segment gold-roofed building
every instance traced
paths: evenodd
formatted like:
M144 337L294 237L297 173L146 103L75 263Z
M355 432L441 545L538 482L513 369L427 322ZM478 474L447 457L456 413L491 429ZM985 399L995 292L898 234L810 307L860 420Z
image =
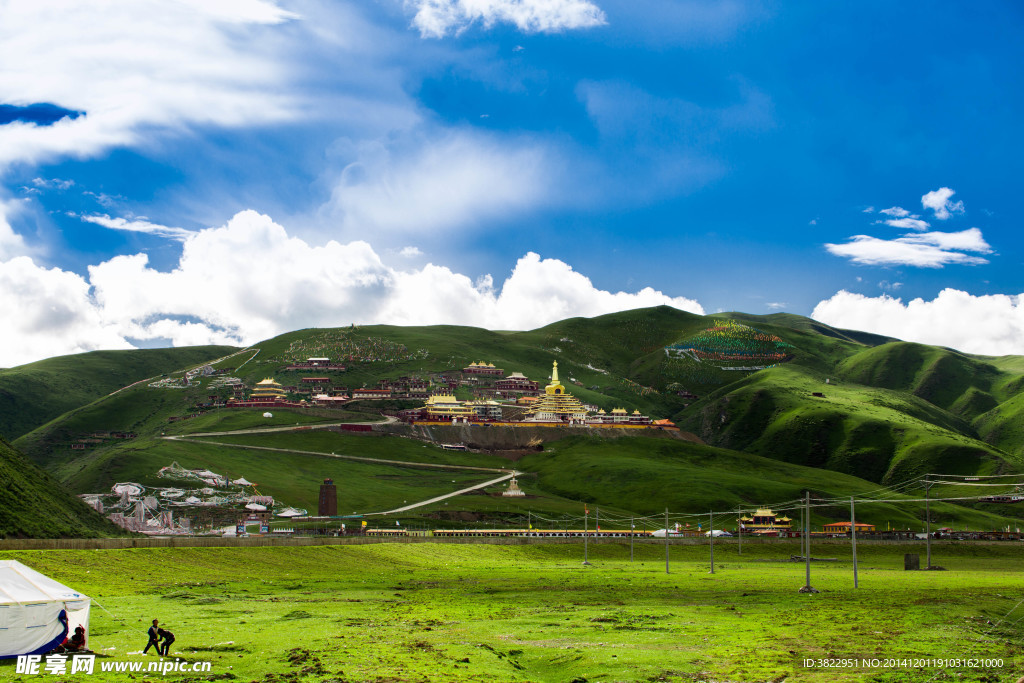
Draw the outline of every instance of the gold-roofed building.
M272 378L265 378L256 384L250 395L250 401L274 401L284 399L286 394L282 386Z
M745 531L752 533L767 533L779 531L789 531L792 527L792 520L785 516L778 516L770 509L757 509L752 515L746 516L742 516L739 521Z
M434 419L451 420L459 418L470 418L474 416L474 410L457 399L454 395L444 394L430 396L424 406L423 410L429 419Z
M504 375L504 370L501 368L497 368L493 363L489 363L484 361L474 362L462 369L464 374L471 374L497 376L499 377Z
M588 412L581 402L569 393L558 379L557 361L554 361L553 366L551 381L545 388L538 401L531 407L527 421L538 422L566 422L572 424L584 424Z

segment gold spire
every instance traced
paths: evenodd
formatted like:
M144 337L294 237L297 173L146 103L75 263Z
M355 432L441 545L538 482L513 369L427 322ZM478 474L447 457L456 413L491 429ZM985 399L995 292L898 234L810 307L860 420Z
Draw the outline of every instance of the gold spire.
M557 369L557 361L553 361L553 369L551 379L551 384L555 385L559 384Z

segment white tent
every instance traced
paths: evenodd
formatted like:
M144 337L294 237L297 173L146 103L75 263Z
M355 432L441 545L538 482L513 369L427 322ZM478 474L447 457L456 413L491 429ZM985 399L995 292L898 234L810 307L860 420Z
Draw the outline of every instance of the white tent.
M90 598L16 561L0 561L0 658L8 658L23 654L42 654L51 650L80 625L88 631Z

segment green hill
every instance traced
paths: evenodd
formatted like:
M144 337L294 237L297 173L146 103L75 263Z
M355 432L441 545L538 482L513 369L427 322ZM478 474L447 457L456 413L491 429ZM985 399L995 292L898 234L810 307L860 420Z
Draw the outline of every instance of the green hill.
M169 349L153 349L122 351L99 351L53 358L0 371L0 435L13 440L72 409L84 405L134 382L221 357L237 349L217 345Z
M995 366L949 349L904 342L894 342L862 351L846 359L837 366L836 375L844 380L864 385L908 392L955 414L971 419L995 406L998 400L992 394L1001 374Z
M30 538L89 537L123 535L122 531L65 489L56 479L27 460L0 437L0 538Z
M405 460L508 466L508 460L481 454L454 456L415 438L432 439L429 433L408 432L406 438L295 432L220 437L200 444L163 440L163 435L335 420L370 420L387 403L357 402L346 413L322 409L275 410L269 423L260 410L208 409L210 395L229 396L225 382L232 377L250 387L267 376L286 386L299 385L310 370L286 370L290 364L312 357L328 357L345 364L345 371L331 371L332 381L353 389L408 375L439 380L476 361L487 361L509 373L519 371L543 384L557 359L561 378L577 398L607 410L620 406L659 418L671 417L708 444L693 445L655 433L627 438L566 439L563 430L548 430L543 455L527 451L522 430L507 446L529 474L521 483L533 498L518 502L489 496L462 496L455 507L468 513L496 514L525 508L553 515L576 509L579 499L634 513L669 503L687 511L789 499L807 488L838 496L913 479L928 471L968 475L1024 472L1024 358L988 358L831 327L799 316L726 313L703 317L659 306L589 318L573 318L527 332L498 332L459 326L396 327L379 325L294 331L262 342L213 364L219 375L183 377L190 364L183 362L154 387L144 382L77 407L19 437L16 446L76 492L100 492L119 480L159 487L156 471L173 463L246 477L291 506L312 507L318 481L329 476L342 483L339 495L349 510L380 509L472 482L462 474L425 475L423 470L395 464L357 465L330 458L332 452ZM988 523L1014 511L994 509L991 516L959 506L951 516ZM133 440L84 439L98 432L133 432ZM490 428L487 448L501 448L500 428ZM283 450L269 452L240 448L261 445ZM470 387L458 386L457 395L469 396Z

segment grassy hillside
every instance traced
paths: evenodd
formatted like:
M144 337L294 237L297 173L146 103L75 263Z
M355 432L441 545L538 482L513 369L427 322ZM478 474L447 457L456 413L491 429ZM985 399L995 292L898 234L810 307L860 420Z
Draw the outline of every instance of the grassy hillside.
M329 456L334 454L418 462L503 468L512 466L525 473L518 480L528 497L519 499L495 497L502 486L491 487L492 496L467 495L429 506L407 516L411 519L443 513L444 518L468 518L464 513L514 521L531 513L536 521L563 515L580 516L584 501L600 507L604 514L622 519L625 514L656 515L667 507L673 511L700 514L710 510L744 509L794 500L809 489L815 497L861 496L878 490L878 485L852 476L671 438L574 436L547 443L544 448L513 463L495 456L443 451L428 444L391 436L341 434L319 431L212 436L201 443L162 442L142 451L133 449L131 457L114 457L81 470L71 483L84 491L108 464L115 467L111 477L156 486L155 470L174 459L187 467L208 467L260 482L260 491L306 507L314 506L318 483L329 476L338 484L338 498L346 513L378 511L474 484L491 475L342 461ZM942 503L933 505L933 518L936 523L987 529L1005 526L1007 510L975 510ZM903 528L920 528L924 506L881 503L865 506L858 515L863 521ZM815 524L845 519L848 506L816 507L812 517ZM258 447L251 449L225 448L222 444ZM921 496L921 491L912 491L910 496L894 495L898 499Z
M819 498L862 496L878 491L877 484L830 470L801 466L749 454L678 440L651 440L640 437L624 438L613 441L576 436L547 446L544 452L529 456L518 463L518 467L537 474L537 486L556 495L602 505L614 505L642 514L657 515L665 509L701 514L714 510L748 509L799 499L806 490ZM924 509L920 504L863 503L858 510L858 520L892 528L923 528ZM934 504L931 512L936 523L987 529L1002 527L1005 510L987 511L970 510L953 504ZM849 520L849 505L815 507L811 515L813 524ZM924 494L916 489L908 496L887 493L886 498L918 498ZM735 515L731 515L721 524L735 526ZM707 523L707 516L692 519L693 527L699 522ZM790 516L799 515L790 504Z
M847 381L869 386L908 392L955 414L971 419L995 406L998 401L994 394L1001 374L995 366L949 349L904 342L894 342L862 351L849 357L837 366L835 375Z
M122 351L99 351L53 358L13 368L0 370L0 436L13 440L70 410L93 401L133 382L222 357L236 349L222 346L195 347Z
M793 365L764 370L710 395L680 414L680 425L712 443L806 466L826 468L881 482L897 482L928 472L982 474L1022 471L1022 459L977 439L971 424L909 392L834 381L826 384L824 376L806 368Z
M0 538L27 537L31 538L90 537L122 535L121 531L72 494L53 477L27 460L0 437Z
M517 502L483 496L459 501L459 509L487 512L537 510L556 515L585 499L626 511L667 504L686 511L788 499L807 488L844 496L864 490L873 482L898 483L932 471L967 475L1024 471L1024 363L1022 357L986 358L829 327L800 316L729 313L703 317L660 306L596 317L569 319L529 332L498 332L459 326L402 327L378 326L299 330L270 339L218 362L215 367L250 386L271 375L284 385L297 385L308 372L284 370L292 361L323 355L345 363L344 372L331 372L333 382L353 389L409 374L426 378L456 371L477 360L545 382L556 359L562 380L579 399L606 409L620 406L659 418L670 417L717 449L650 438L596 439L592 445L599 458L568 457L591 447L564 440L522 460L524 490L536 497ZM187 467L206 467L250 479L289 504L311 508L318 482L329 475L341 483L340 495L351 510L383 509L466 482L459 476L443 478L392 465L357 466L327 457L333 452L415 461L500 463L487 455L453 456L413 439L286 433L216 438L222 443L268 446L286 451L259 452L206 442L202 445L160 440L161 435L340 420L370 420L379 404L363 403L364 412L337 413L318 409L278 410L269 422L260 411L220 409L191 418L210 394L225 392L217 377L193 377L187 386L180 380L189 363L166 374L173 388L140 385L77 407L20 437L16 446L78 492L99 491L126 479L154 486L155 471L175 460ZM136 432L133 442L106 441L78 446L83 436L106 431ZM955 513L981 523L970 510ZM552 429L547 441L565 436Z

